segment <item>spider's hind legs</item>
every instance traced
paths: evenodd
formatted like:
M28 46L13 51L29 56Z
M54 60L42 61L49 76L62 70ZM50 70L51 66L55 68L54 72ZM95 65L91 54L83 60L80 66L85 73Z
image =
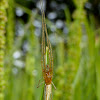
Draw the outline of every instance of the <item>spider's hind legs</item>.
M51 82L55 90L56 90L56 87L53 82Z

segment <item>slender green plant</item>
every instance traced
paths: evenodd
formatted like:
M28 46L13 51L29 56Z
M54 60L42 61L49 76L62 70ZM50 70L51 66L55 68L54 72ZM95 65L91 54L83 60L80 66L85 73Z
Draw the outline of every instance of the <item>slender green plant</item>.
M7 0L1 0L0 3L0 100L4 100L4 89L5 85L4 72L4 56L5 42L5 35L6 29L5 28L7 19L6 15L6 11L8 4L7 5Z
M80 21L82 21L81 26L82 32L82 36L81 40L82 39L81 43L80 47L81 45L81 57L79 65L79 67L76 77L74 78L73 87L73 99L76 100L96 100L96 92L95 94L96 88L96 86L95 77L96 79L95 75L96 77L95 68L95 39L94 30L93 30L94 28L90 25L88 20L87 20L86 16L82 16L82 20ZM84 9L82 10L80 6L79 7L81 12L83 11L84 13ZM84 43L84 39L85 37L85 41ZM75 14L78 15L78 14L79 13ZM77 1L76 3L78 3ZM81 2L82 4L82 1ZM92 21L93 23L93 20Z
M30 24L29 29L30 31L28 32L30 32L28 36L29 49L26 55L26 68L28 83L27 91L28 93L26 98L28 99L26 100L33 100L35 97L33 95L35 91L32 89L34 89L34 85L35 81L34 83L35 80L34 73L33 73L35 69L35 64L36 60L35 62L36 59L35 58L37 53L36 52L37 48L36 50L36 45L38 45L38 43L36 43L37 39L37 38L34 33L34 29L35 30L33 25L32 24L33 20L34 22L34 18L32 14L31 17L29 19Z
M14 26L15 28L14 23L14 0L8 0L8 5L10 5L7 10L8 15L7 13L8 17L7 15L8 19L7 17L8 20L7 22L7 26L6 41L6 47L5 60L6 62L5 67L6 65L5 72L6 85L5 96L6 94L5 99L8 98L6 99L11 99L11 88L10 90L11 86L11 83L7 81L11 80L11 74L13 59L12 54L13 56L13 51L14 37Z
M100 94L99 96L100 90L100 79L99 81L100 73L100 66L99 68L100 64L100 30L99 30L96 37L95 48L96 46L96 61L95 59L96 63L96 90L97 96L97 100L100 100ZM99 36L98 34L99 32Z
M74 94L74 89L75 87L74 80L79 67L81 54L81 48L82 34L82 30L83 32L82 27L83 22L84 24L85 13L84 9L84 5L86 1L87 0L83 0L77 1L78 0L73 0L75 4L76 8L76 9L73 14L73 19L75 20L71 23L70 24L68 20L68 22L69 32L68 37L67 41L68 39L68 51L67 70L66 70L68 74L67 75L67 79L66 90L65 88L67 95L66 93L67 97L66 95L66 100L74 100L73 96Z
M56 77L54 81L57 88L58 89L54 91L55 94L53 98L55 99L53 100L59 100L64 99L64 86L66 85L65 82L66 84L65 79L65 75L66 73L64 69L65 68L64 63L64 42L62 38L57 45L56 51L57 55L57 59L56 57L58 63L56 64L55 77Z
M11 6L9 6L7 12L8 10L8 15L7 28L7 33L6 40L7 50L7 54L12 54L11 53L13 44L14 44L14 0L8 0L8 4ZM10 53L8 53L8 52L9 52Z

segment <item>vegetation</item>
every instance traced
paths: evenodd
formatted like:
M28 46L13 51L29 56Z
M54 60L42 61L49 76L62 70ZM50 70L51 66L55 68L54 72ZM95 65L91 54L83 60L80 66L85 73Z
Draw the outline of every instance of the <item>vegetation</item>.
M7 19L6 15L7 1L5 0L1 0L0 3L0 100L4 100L4 92L3 94L5 85L4 70L4 57L5 43L5 28Z
M53 100L100 100L100 70L100 34L99 21L93 13L88 13L87 9L84 8L87 3L89 8L89 1L85 0L71 0L69 4L66 3L62 6L56 4L61 1L53 0L50 6L55 5L53 9L58 9L57 13L61 13L59 9L63 10L63 14L60 14L60 17L53 19L57 15L53 14L50 18L49 9L50 5L45 10L46 16L46 20L48 35L50 42L52 46L52 50L54 63L53 70L53 80L52 80L55 85L57 89L55 90L52 85L52 94ZM0 0L0 100L43 100L44 92L44 84L37 88L38 82L42 77L41 59L42 29L42 20L41 18L39 1L31 0L30 1L24 0L25 1L17 0ZM31 6L37 5L37 8L33 9L32 10ZM46 2L48 6L49 4L48 1ZM35 5L31 5L31 3L34 4Z

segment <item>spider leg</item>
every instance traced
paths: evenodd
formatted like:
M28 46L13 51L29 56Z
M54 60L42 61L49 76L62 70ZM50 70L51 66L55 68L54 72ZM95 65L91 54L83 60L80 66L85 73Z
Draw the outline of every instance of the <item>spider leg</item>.
M38 89L44 82L44 81L40 83L40 79L37 87Z
M41 77L38 83L37 88L41 85L41 83L45 82L44 81L40 83L40 82L42 78L43 77Z
M53 82L51 82L55 90L56 90L56 87Z

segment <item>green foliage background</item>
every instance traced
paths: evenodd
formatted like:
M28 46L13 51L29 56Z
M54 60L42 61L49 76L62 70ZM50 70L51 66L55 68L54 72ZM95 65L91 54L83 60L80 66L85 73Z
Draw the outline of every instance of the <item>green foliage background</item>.
M66 27L68 27L69 31L68 36L64 35L62 30L61 29L57 29L55 25L50 21L47 18L46 20L48 28L53 26L56 29L54 33L55 38L54 40L56 44L55 46L52 46L53 50L54 62L54 70L53 81L57 89L57 90L52 89L53 91L53 100L100 100L100 61L100 28L97 28L96 25L94 16L92 14L87 17L86 12L85 8L84 10L84 4L88 1L86 0L73 0L73 4L74 3L76 8L73 13L72 16L71 14L69 9L68 8L64 9L65 17L66 18L65 23ZM39 79L42 77L41 60L41 37L37 37L34 33L35 33L35 27L33 24L34 20L37 19L41 21L41 15L38 14L38 10L35 12L17 3L13 0L0 0L0 100L41 100L43 96L43 85L38 88L37 87ZM15 12L15 8L17 8L18 7L28 14L28 20L25 24L21 18L18 22L16 22ZM24 31L22 35L16 35L15 29L16 23L20 23L19 24L19 27L23 29ZM18 53L16 54L20 53L20 57L16 58L14 58L14 54ZM26 50L22 48L27 41ZM71 20L71 16L73 19L74 20ZM60 41L59 37L61 37ZM66 39L67 43L65 41Z

